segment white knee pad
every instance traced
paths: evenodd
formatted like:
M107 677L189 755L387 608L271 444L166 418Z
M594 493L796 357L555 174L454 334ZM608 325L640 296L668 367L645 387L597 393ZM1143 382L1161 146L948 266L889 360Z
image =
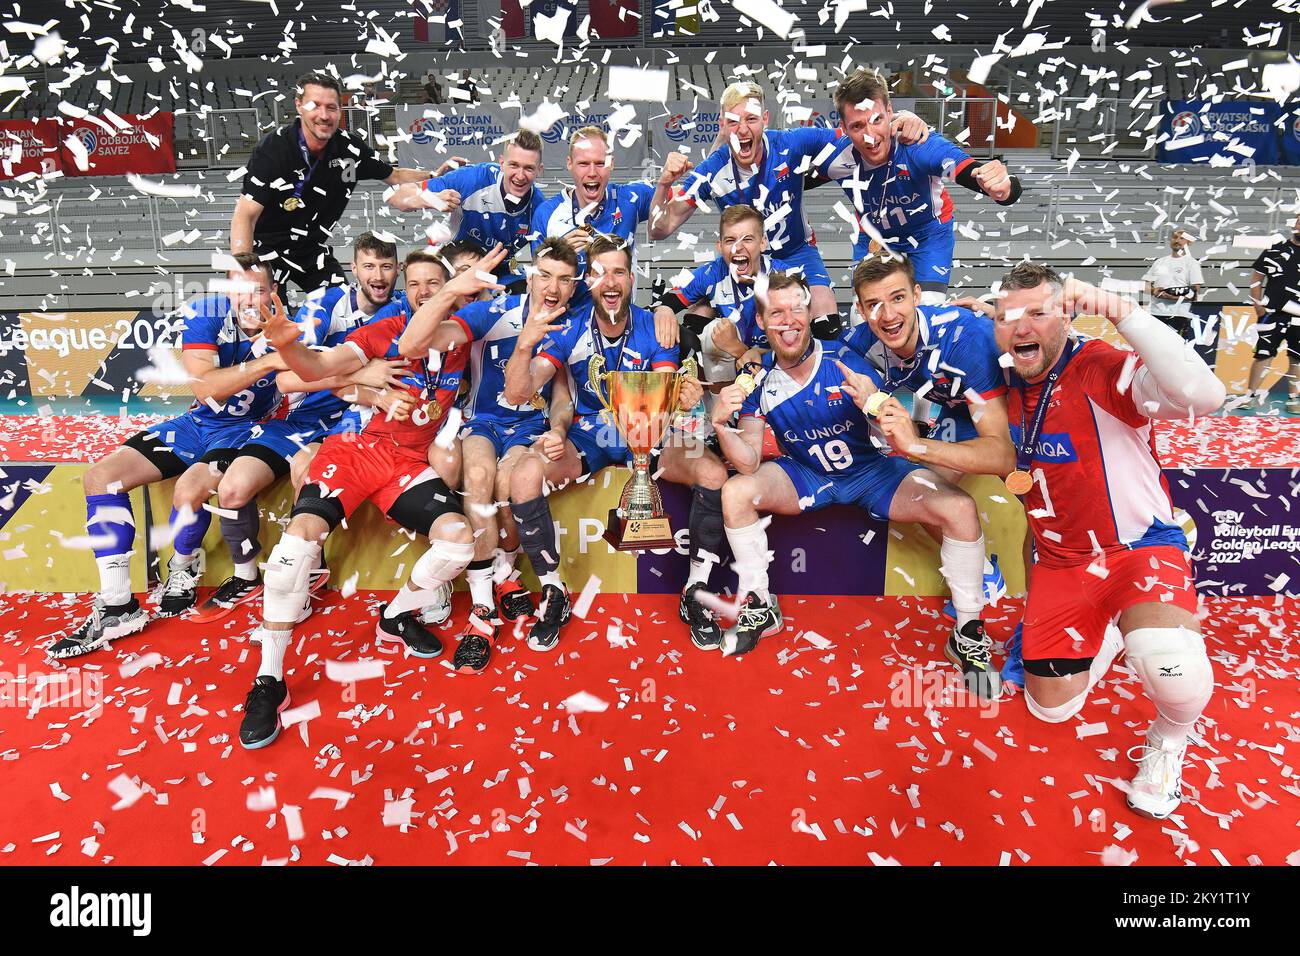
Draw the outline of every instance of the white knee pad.
M1172 720L1183 723L1194 721L1211 697L1213 690L1213 673L1202 635L1186 628L1142 628L1131 631L1125 637L1127 660L1141 679L1145 689L1161 714Z
M264 619L273 622L291 622L297 620L307 599L311 573L317 566L321 547L295 535L283 535L266 562L264 577Z
M473 542L457 543L435 538L431 542L430 548L416 563L410 573L411 587L422 590L432 590L456 578L467 566L473 558L474 546Z
M1060 705L1049 707L1039 704L1026 690L1025 699L1028 709L1036 718L1049 723L1062 723L1069 720L1080 712L1087 698L1087 690L1082 693Z

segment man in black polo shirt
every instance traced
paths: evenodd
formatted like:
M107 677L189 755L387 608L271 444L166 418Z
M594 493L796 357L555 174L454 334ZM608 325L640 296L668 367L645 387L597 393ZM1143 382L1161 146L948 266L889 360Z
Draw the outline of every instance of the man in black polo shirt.
M1287 368L1284 373L1289 379L1288 413L1300 414L1300 368L1296 368L1300 360L1300 216L1297 216L1290 239L1278 243L1262 252L1253 265L1251 296L1257 319L1256 326L1258 337L1249 378L1249 388L1252 394L1258 391L1273 360L1285 342Z
M330 235L359 180L381 180L390 185L427 180L432 173L415 169L396 168L376 156L375 151L356 134L338 129L341 115L339 82L329 74L309 73L299 79L295 104L299 118L261 139L248 161L242 191L231 220L231 253L257 252L282 290L288 280L305 291L345 282L342 269L329 246Z

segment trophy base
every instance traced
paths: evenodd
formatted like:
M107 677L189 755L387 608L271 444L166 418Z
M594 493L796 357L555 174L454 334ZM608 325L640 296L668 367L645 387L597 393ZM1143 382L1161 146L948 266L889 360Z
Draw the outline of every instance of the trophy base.
M667 516L643 519L628 519L620 517L616 509L610 509L603 538L616 550L622 552L631 552L672 548L677 545L672 533L670 521Z

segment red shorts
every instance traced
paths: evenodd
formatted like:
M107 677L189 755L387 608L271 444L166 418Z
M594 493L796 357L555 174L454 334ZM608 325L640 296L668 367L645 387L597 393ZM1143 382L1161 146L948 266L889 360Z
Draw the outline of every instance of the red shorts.
M1176 547L1164 545L1122 551L1107 555L1101 563L1107 573L1104 577L1090 570L1092 563L1065 568L1033 566L1023 626L1023 656L1025 660L1092 659L1099 651L1108 624L1133 605L1150 602L1169 603L1195 614L1197 599L1186 553Z
M388 439L368 439L364 436L336 434L326 437L309 470L307 481L319 485L324 497L336 499L343 509L344 517L349 517L364 501L369 500L387 515L395 501L406 491L425 481L438 477L424 453L399 445Z

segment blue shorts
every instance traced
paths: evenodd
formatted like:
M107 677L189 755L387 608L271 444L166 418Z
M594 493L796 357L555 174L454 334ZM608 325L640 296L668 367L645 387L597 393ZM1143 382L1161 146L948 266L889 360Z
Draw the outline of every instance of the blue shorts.
M244 447L258 446L269 450L286 461L291 460L298 452L311 443L321 441L328 431L322 424L317 416L291 417L271 420L254 429Z
M955 242L953 224L936 222L910 235L886 238L892 251L907 255L914 269L916 282L924 288L937 286L944 290L948 287L952 270ZM864 233L860 233L854 245L854 259L858 261L870 254L871 237Z
M201 419L190 411L132 436L124 444L137 450L158 468L164 478L174 477L199 461L223 461L227 463L235 457L231 452L245 444L256 426L256 422L244 420L219 420Z
M968 441L979 437L968 406L953 408L941 406L927 437L932 440L948 442L959 442Z
M615 427L607 422L599 415L589 415L575 419L568 433L568 439L575 447L583 461L583 476L592 475L611 464L627 464L631 459L631 454Z
M900 484L908 474L923 467L902 458L881 458L868 466L839 473L830 477L816 471L788 456L783 456L774 460L789 476L800 498L801 511L812 511L834 504L847 504L862 507L879 520L888 521L891 502Z
M787 251L773 252L774 256L782 260L788 270L793 267L801 268L804 279L811 286L823 286L830 287L832 283L820 253L816 246L808 243L792 252Z
M502 458L509 449L521 445L530 445L549 429L546 420L540 416L536 418L514 423L507 423L480 416L464 424L460 434L462 439L472 436L487 438L493 445L497 459Z

